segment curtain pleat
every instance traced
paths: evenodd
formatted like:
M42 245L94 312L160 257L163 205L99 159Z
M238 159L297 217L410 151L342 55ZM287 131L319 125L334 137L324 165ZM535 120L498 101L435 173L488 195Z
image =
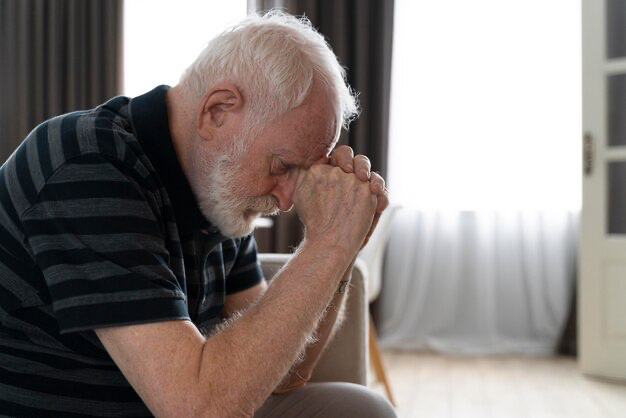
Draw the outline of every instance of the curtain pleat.
M385 258L384 275L386 279L376 306L380 342L386 348L413 350L431 350L454 354L475 354L479 355L516 353L549 355L559 351L573 352L571 331L563 333L571 311L576 279L577 235L580 213L573 211L425 211L403 208L395 215Z
M121 92L122 44L122 0L0 0L0 161L4 161L36 125L51 117L71 111L93 107Z

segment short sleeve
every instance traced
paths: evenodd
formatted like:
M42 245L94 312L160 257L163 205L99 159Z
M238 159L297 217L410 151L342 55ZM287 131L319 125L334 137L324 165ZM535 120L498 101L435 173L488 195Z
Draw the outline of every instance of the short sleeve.
M234 264L226 280L226 294L232 294L240 292L255 286L259 284L265 280L263 274L257 255L257 247L255 239L251 234L241 239Z
M106 327L189 318L184 288L170 268L170 260L158 215L130 170L125 170L99 156L89 155L66 162L48 179L38 195L37 200L22 216L23 227L37 264L43 273L61 333Z

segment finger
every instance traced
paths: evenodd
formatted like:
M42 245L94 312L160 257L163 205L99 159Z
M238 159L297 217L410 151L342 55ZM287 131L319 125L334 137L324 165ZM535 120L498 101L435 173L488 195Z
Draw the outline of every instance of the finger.
M381 213L376 213L373 219L372 224L361 247L362 250L367 244L376 227L381 215Z
M354 165L353 161L354 155L352 148L346 145L343 145L338 147L332 152L330 157L332 165L342 168L346 173L350 173L354 172Z
M371 172L370 175L370 189L373 194L378 195L383 193L385 188L385 181L379 174L375 172Z
M363 155L358 155L353 159L354 165L354 171L357 177L362 181L368 181L370 178L371 164L369 158Z
M376 212L377 214L381 214L389 205L389 196L388 189L385 188L382 194L377 195L377 203Z
M300 187L308 171L300 168L296 168L292 175L296 176L295 177L295 182L294 189L297 191Z

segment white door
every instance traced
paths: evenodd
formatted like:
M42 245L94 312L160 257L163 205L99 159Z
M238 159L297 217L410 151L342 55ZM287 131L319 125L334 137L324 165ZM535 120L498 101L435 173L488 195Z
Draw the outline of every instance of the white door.
M583 372L593 375L617 379L626 379L626 0L582 0L583 38L583 147L584 151L583 204L580 250L579 315L579 361Z

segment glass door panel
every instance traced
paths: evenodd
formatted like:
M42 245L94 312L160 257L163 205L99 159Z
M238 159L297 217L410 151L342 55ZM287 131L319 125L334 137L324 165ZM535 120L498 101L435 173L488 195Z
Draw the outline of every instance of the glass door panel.
M626 161L621 161L617 162L608 162L608 187L607 194L608 200L607 204L608 210L608 234L626 234Z
M608 110L608 146L622 146L626 145L626 74L608 76L607 84Z
M606 0L606 20L607 36L606 40L607 50L607 58L618 58L626 56L626 27L623 22L626 22L626 0Z

